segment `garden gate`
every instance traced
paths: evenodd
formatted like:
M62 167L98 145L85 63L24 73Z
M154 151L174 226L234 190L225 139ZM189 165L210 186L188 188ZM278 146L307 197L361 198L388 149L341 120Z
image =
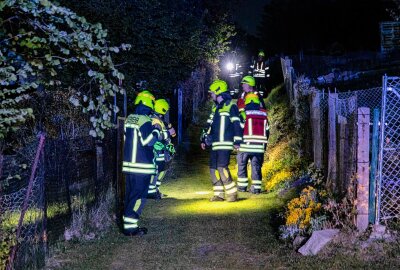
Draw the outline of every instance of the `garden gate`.
M382 110L381 121L385 125L381 125L380 144L380 157L378 171L378 182L377 223L383 223L391 219L400 218L400 77L391 77L383 76Z

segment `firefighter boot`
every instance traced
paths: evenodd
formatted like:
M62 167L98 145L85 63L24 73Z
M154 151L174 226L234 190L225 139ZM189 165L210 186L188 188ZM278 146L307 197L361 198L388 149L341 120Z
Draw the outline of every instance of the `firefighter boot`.
M252 185L250 188L250 191L249 192L253 194L257 194L257 195L261 193L261 190L254 187L256 186Z
M228 202L233 202L237 201L238 198L237 193L238 192L233 192L235 193L228 194L226 200Z
M137 229L133 230L126 230L123 232L125 236L141 236L147 234L147 228L143 227L138 227Z
M223 198L219 196L212 196L214 197L210 198L210 202L217 202L224 201L224 198Z

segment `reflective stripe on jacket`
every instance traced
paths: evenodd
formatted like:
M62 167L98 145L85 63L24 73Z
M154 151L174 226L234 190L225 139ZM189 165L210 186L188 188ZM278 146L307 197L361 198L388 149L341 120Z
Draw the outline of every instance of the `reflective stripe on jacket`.
M124 142L122 171L126 173L152 174L156 174L156 167L154 160L153 145L158 140L160 133L152 124L150 116L144 115L132 114L127 117L124 124Z
M236 104L233 103L232 100L225 101L225 102L214 107L211 114L209 119L207 122L211 124L209 133L212 138L212 150L233 150L235 144L239 144L242 140L242 136L241 132L239 112Z

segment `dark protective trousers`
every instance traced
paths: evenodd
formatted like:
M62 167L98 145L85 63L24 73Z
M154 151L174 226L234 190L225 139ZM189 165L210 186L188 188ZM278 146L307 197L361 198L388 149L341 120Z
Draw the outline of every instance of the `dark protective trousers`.
M230 158L231 150L211 150L210 157L210 162L209 164L211 177L213 186L214 196L218 196L224 199L224 194L225 192L228 196L237 192L237 189L235 183L232 179L229 169L229 162Z
M260 153L239 152L237 156L238 172L238 186L239 190L246 190L248 183L248 177L247 166L249 159L251 163L251 172L252 186L257 190L261 190L262 174L261 170L264 159L264 154Z
M127 232L132 231L138 228L138 223L140 216L142 212L147 199L147 195L150 182L152 175L148 174L140 174L134 173L132 174L125 174L126 184L124 211L123 224L124 222L124 230Z
M148 192L148 198L155 198L155 197L164 178L166 173L166 162L164 161L158 161L156 162L157 166L157 175L153 176L151 180Z

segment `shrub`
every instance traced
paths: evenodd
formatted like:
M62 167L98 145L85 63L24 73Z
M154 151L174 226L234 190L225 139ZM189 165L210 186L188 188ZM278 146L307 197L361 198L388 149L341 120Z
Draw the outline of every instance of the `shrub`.
M320 212L322 205L319 201L319 196L317 191L313 186L308 186L302 190L299 197L293 199L288 203L287 207L287 211L285 215L285 225L281 226L280 230L281 232L281 237L285 239L288 238L293 238L297 235L303 235L309 233L313 227L323 227L317 225L323 221L323 218L316 219L316 214Z

